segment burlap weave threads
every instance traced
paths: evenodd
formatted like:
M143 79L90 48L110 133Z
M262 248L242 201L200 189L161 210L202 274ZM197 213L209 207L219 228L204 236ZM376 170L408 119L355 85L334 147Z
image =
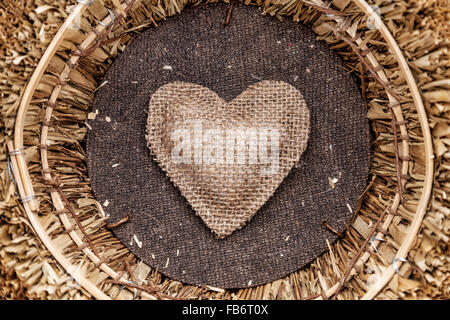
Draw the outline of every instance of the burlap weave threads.
M267 80L254 84L228 104L210 89L195 84L183 82L175 82L164 85L155 92L150 100L146 139L150 149L160 165L203 221L219 238L223 238L245 225L273 193L306 148L309 129L309 111L302 95L296 88L284 82Z

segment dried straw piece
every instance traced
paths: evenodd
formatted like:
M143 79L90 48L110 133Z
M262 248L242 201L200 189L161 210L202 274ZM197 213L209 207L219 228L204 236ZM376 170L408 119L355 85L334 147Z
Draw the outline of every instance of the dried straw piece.
M129 219L130 218L128 214L127 216L124 217L115 223L111 224L109 224L106 226L108 229L112 229L117 227L123 224L124 223L126 223Z
M224 26L228 25L230 22L232 13L234 6L235 0L231 0L230 3L227 13L226 18L224 24Z

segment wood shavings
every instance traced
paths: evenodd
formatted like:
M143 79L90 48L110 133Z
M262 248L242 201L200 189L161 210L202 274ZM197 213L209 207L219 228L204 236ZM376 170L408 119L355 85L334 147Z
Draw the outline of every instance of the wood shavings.
M17 65L21 63L23 59L24 61L24 59L28 57L25 55L22 56L20 56L16 57L13 61L13 64Z
M49 5L42 5L38 7L34 10L38 15L43 13L47 11L48 10L53 9L53 7Z

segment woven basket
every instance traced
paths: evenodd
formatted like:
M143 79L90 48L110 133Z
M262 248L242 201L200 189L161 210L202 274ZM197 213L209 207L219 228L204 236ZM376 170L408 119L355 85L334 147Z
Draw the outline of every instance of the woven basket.
M59 298L136 299L349 299L445 297L448 293L448 258L442 250L448 240L448 211L446 197L448 171L448 123L444 121L449 109L449 74L444 62L448 60L448 24L434 33L426 29L413 31L413 25L404 19L408 17L429 27L445 15L445 9L431 17L401 2L382 1L373 7L363 0L336 0L331 7L325 1L245 1L245 4L262 6L265 13L279 17L292 16L295 21L309 24L315 32L343 57L346 64L361 80L362 94L368 105L368 115L374 137L371 179L346 234L308 266L282 279L258 287L234 290L186 285L167 278L138 260L113 236L101 206L93 197L87 176L82 144L95 91L102 85L100 79L114 59L136 35L165 17L180 13L190 1L98 1L78 0L61 25L63 4L35 3L34 16L46 14L60 25L56 32L41 29L53 35L42 54L13 61L17 65L38 60L31 74L26 72L26 82L16 79L13 72L6 74L11 93L16 85L23 89L8 98L2 112L5 120L0 142L9 155L2 158L2 223L0 231L0 254L3 261L0 271L0 297ZM429 124L440 131L432 137ZM433 182L436 188L431 203ZM7 1L4 10L12 10ZM423 11L429 6L421 4Z

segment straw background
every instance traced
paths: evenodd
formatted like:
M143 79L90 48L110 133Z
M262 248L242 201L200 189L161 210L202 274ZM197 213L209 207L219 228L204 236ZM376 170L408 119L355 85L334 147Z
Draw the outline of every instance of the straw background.
M184 285L166 278L141 263L124 248L106 227L107 221L102 217L100 206L93 200L87 177L82 144L87 128L85 124L93 98L93 92L101 83L101 77L113 59L136 34L167 16L178 13L188 1L166 0L159 2L146 1L121 25L123 36L81 61L79 70L71 74L68 86L62 91L59 105L54 114L58 121L50 133L49 162L64 182L64 191L75 205L76 212L96 246L110 261L113 269L125 271L130 267L135 276L142 275L157 285L165 294L178 298L245 298L297 299L316 294L329 287L341 278L346 266L362 243L374 221L395 190L395 157L390 115L382 87L372 79L346 44L336 40L328 29L324 27L321 13L298 0L247 1L260 6L268 14L309 24L315 32L343 57L350 72L361 79L362 93L368 103L368 112L373 136L371 172L371 182L356 217L342 240L330 247L330 251L314 261L311 265L282 279L255 288L232 291ZM377 297L381 299L445 299L450 297L449 260L450 213L448 196L450 189L450 131L449 126L450 100L449 5L443 0L413 1L371 1L380 8L381 16L408 60L422 94L433 136L435 159L435 179L429 208L414 246L409 253L408 260ZM67 7L77 1L6 1L0 2L0 103L1 107L0 146L0 299L30 298L35 299L85 299L92 298L61 267L34 234L12 185L7 170L6 143L13 133L15 116L24 88L42 54L67 15ZM395 250L402 241L420 195L424 171L422 138L416 113L397 65L375 29L366 33L373 36L367 41L396 90L403 98L402 107L410 137L410 176L405 187L404 202L390 227L386 240L339 294L339 299L358 299L392 260ZM119 286L101 282L106 278L73 244L55 215L44 187L37 179L32 179L38 196L42 197L40 215L41 222L59 245L66 248L65 253L86 277L111 295L120 298L132 298L132 293L120 290ZM46 100L57 79L53 74L60 72L70 51L80 42L76 30L63 43L64 49L52 61L33 98L25 123L25 145L37 145ZM41 175L38 148L28 148L26 157L32 177ZM359 11L347 0L335 0L333 6L356 16ZM82 28L88 23L82 18Z

